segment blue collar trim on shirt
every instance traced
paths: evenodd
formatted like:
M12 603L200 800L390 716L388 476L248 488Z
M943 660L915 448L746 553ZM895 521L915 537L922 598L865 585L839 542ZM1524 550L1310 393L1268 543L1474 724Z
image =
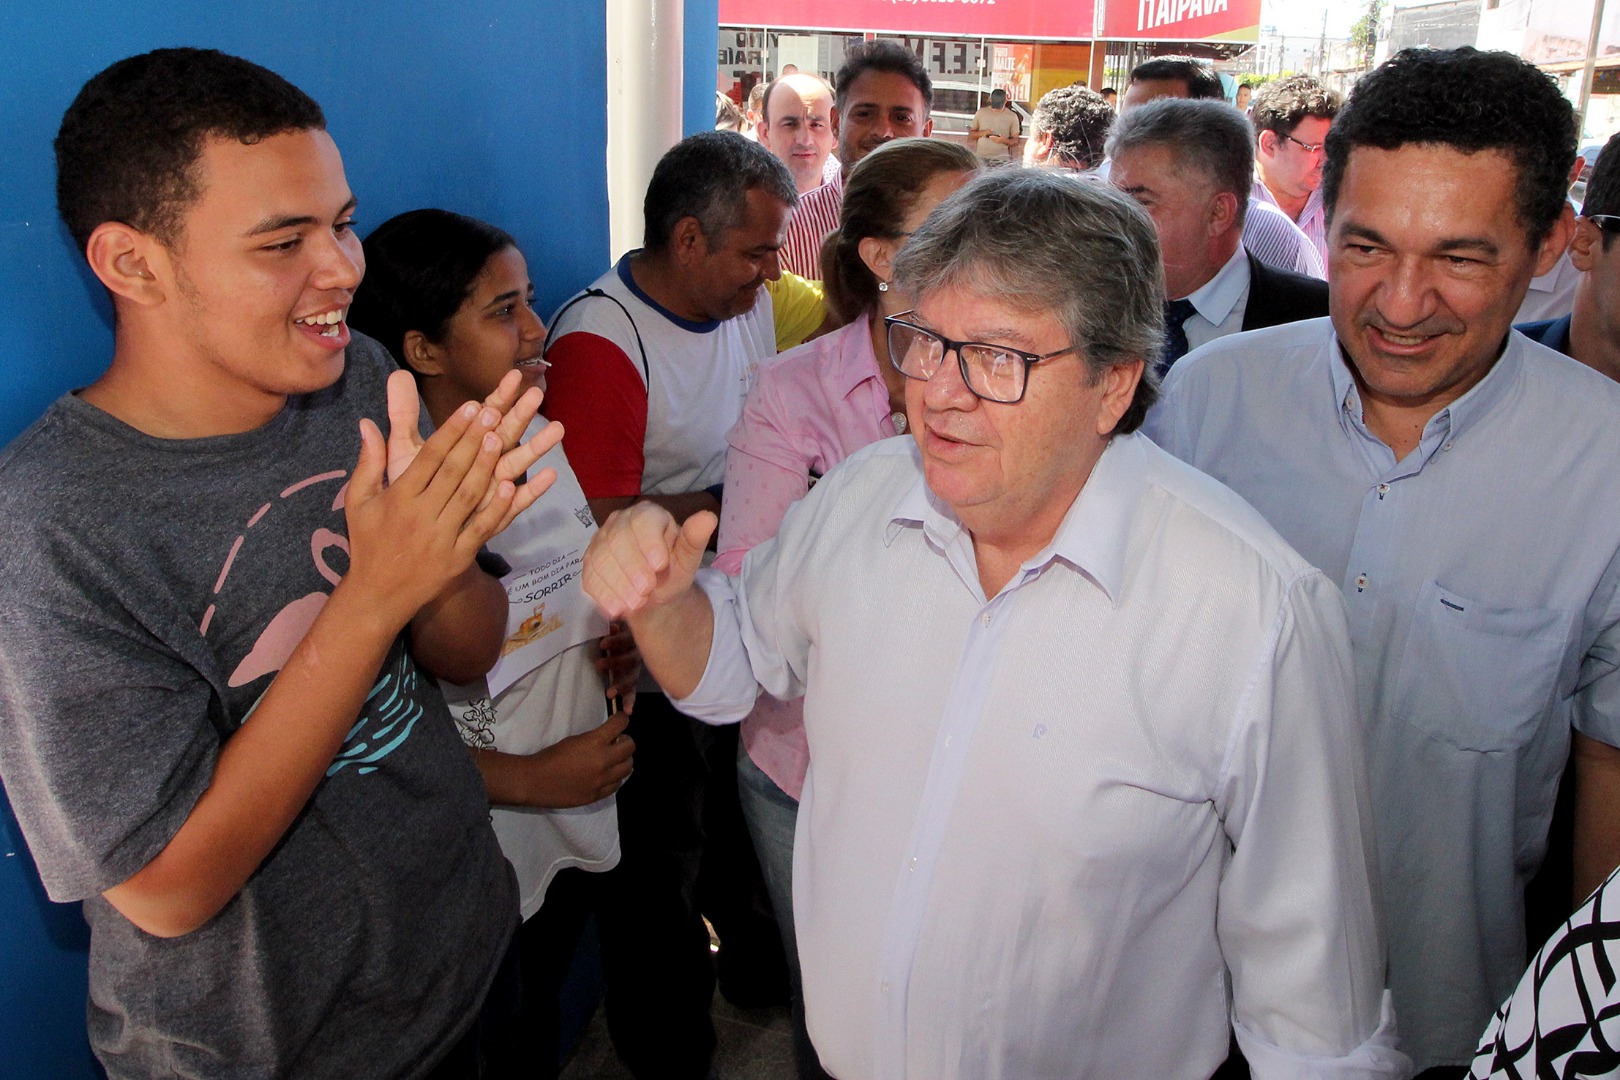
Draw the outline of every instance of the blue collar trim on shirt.
M623 256L616 266L616 271L621 281L635 297L682 329L697 333L710 333L722 324L722 320L711 320L699 322L688 320L670 311L644 292L635 282L630 267L631 258L640 253L642 249L636 249Z
M1062 560L1094 582L1117 608L1129 547L1130 530L1147 486L1148 454L1143 436L1135 434L1112 438L1080 493L1068 509L1051 542L1023 564L1022 571L1007 587L1014 587L1056 560ZM921 525L925 536L942 551L966 531L949 506L930 491L921 475L896 504L885 532L885 544L892 544L904 526Z

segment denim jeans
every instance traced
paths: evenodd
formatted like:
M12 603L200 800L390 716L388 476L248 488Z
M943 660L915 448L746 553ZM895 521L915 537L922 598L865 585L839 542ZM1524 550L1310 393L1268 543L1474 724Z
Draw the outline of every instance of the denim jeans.
M792 903L792 866L798 802L784 791L751 760L745 747L739 746L737 764L739 798L775 913L788 963L792 1001L795 1057L800 1080L831 1080L821 1068L807 1033Z

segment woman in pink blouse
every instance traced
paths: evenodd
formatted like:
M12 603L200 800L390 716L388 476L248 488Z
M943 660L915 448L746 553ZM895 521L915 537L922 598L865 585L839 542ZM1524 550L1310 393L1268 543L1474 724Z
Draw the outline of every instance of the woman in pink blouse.
M890 365L883 317L911 309L911 300L890 284L892 260L903 243L937 205L981 167L974 154L961 145L925 137L890 141L861 160L850 173L844 193L841 228L825 238L821 257L826 300L842 328L788 351L760 369L738 424L730 433L716 568L736 575L748 550L775 534L789 506L804 495L815 480L860 447L905 431L904 377ZM801 1078L823 1076L805 1033L791 905L792 849L797 807L808 763L800 700L783 702L762 694L743 726L738 764L740 798L782 933L792 976L796 1046Z

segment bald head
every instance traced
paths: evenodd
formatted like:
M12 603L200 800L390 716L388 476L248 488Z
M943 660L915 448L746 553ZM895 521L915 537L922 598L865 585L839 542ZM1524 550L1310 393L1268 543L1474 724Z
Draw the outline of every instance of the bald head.
M832 126L833 94L831 87L818 76L796 73L781 77L770 84L765 96L763 116L759 126L759 141L787 166L801 195L820 185L826 160L836 141Z

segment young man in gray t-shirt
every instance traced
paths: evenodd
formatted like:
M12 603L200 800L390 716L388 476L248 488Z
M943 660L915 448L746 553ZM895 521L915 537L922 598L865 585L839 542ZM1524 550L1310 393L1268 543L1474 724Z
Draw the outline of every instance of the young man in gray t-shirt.
M82 901L91 927L90 1040L111 1076L442 1076L480 1035L479 1010L501 972L517 916L516 889L487 821L487 799L431 677L466 681L488 670L504 634L505 594L473 564L480 546L546 487L549 474L514 484L561 432L518 445L539 395L517 399L515 379L481 407L470 403L423 445L417 430L415 389L372 341L350 338L343 319L364 267L342 164L317 104L268 70L212 51L172 48L124 60L89 81L67 113L57 140L59 209L115 306L115 355L99 380L55 403L0 459L0 772L51 898Z

